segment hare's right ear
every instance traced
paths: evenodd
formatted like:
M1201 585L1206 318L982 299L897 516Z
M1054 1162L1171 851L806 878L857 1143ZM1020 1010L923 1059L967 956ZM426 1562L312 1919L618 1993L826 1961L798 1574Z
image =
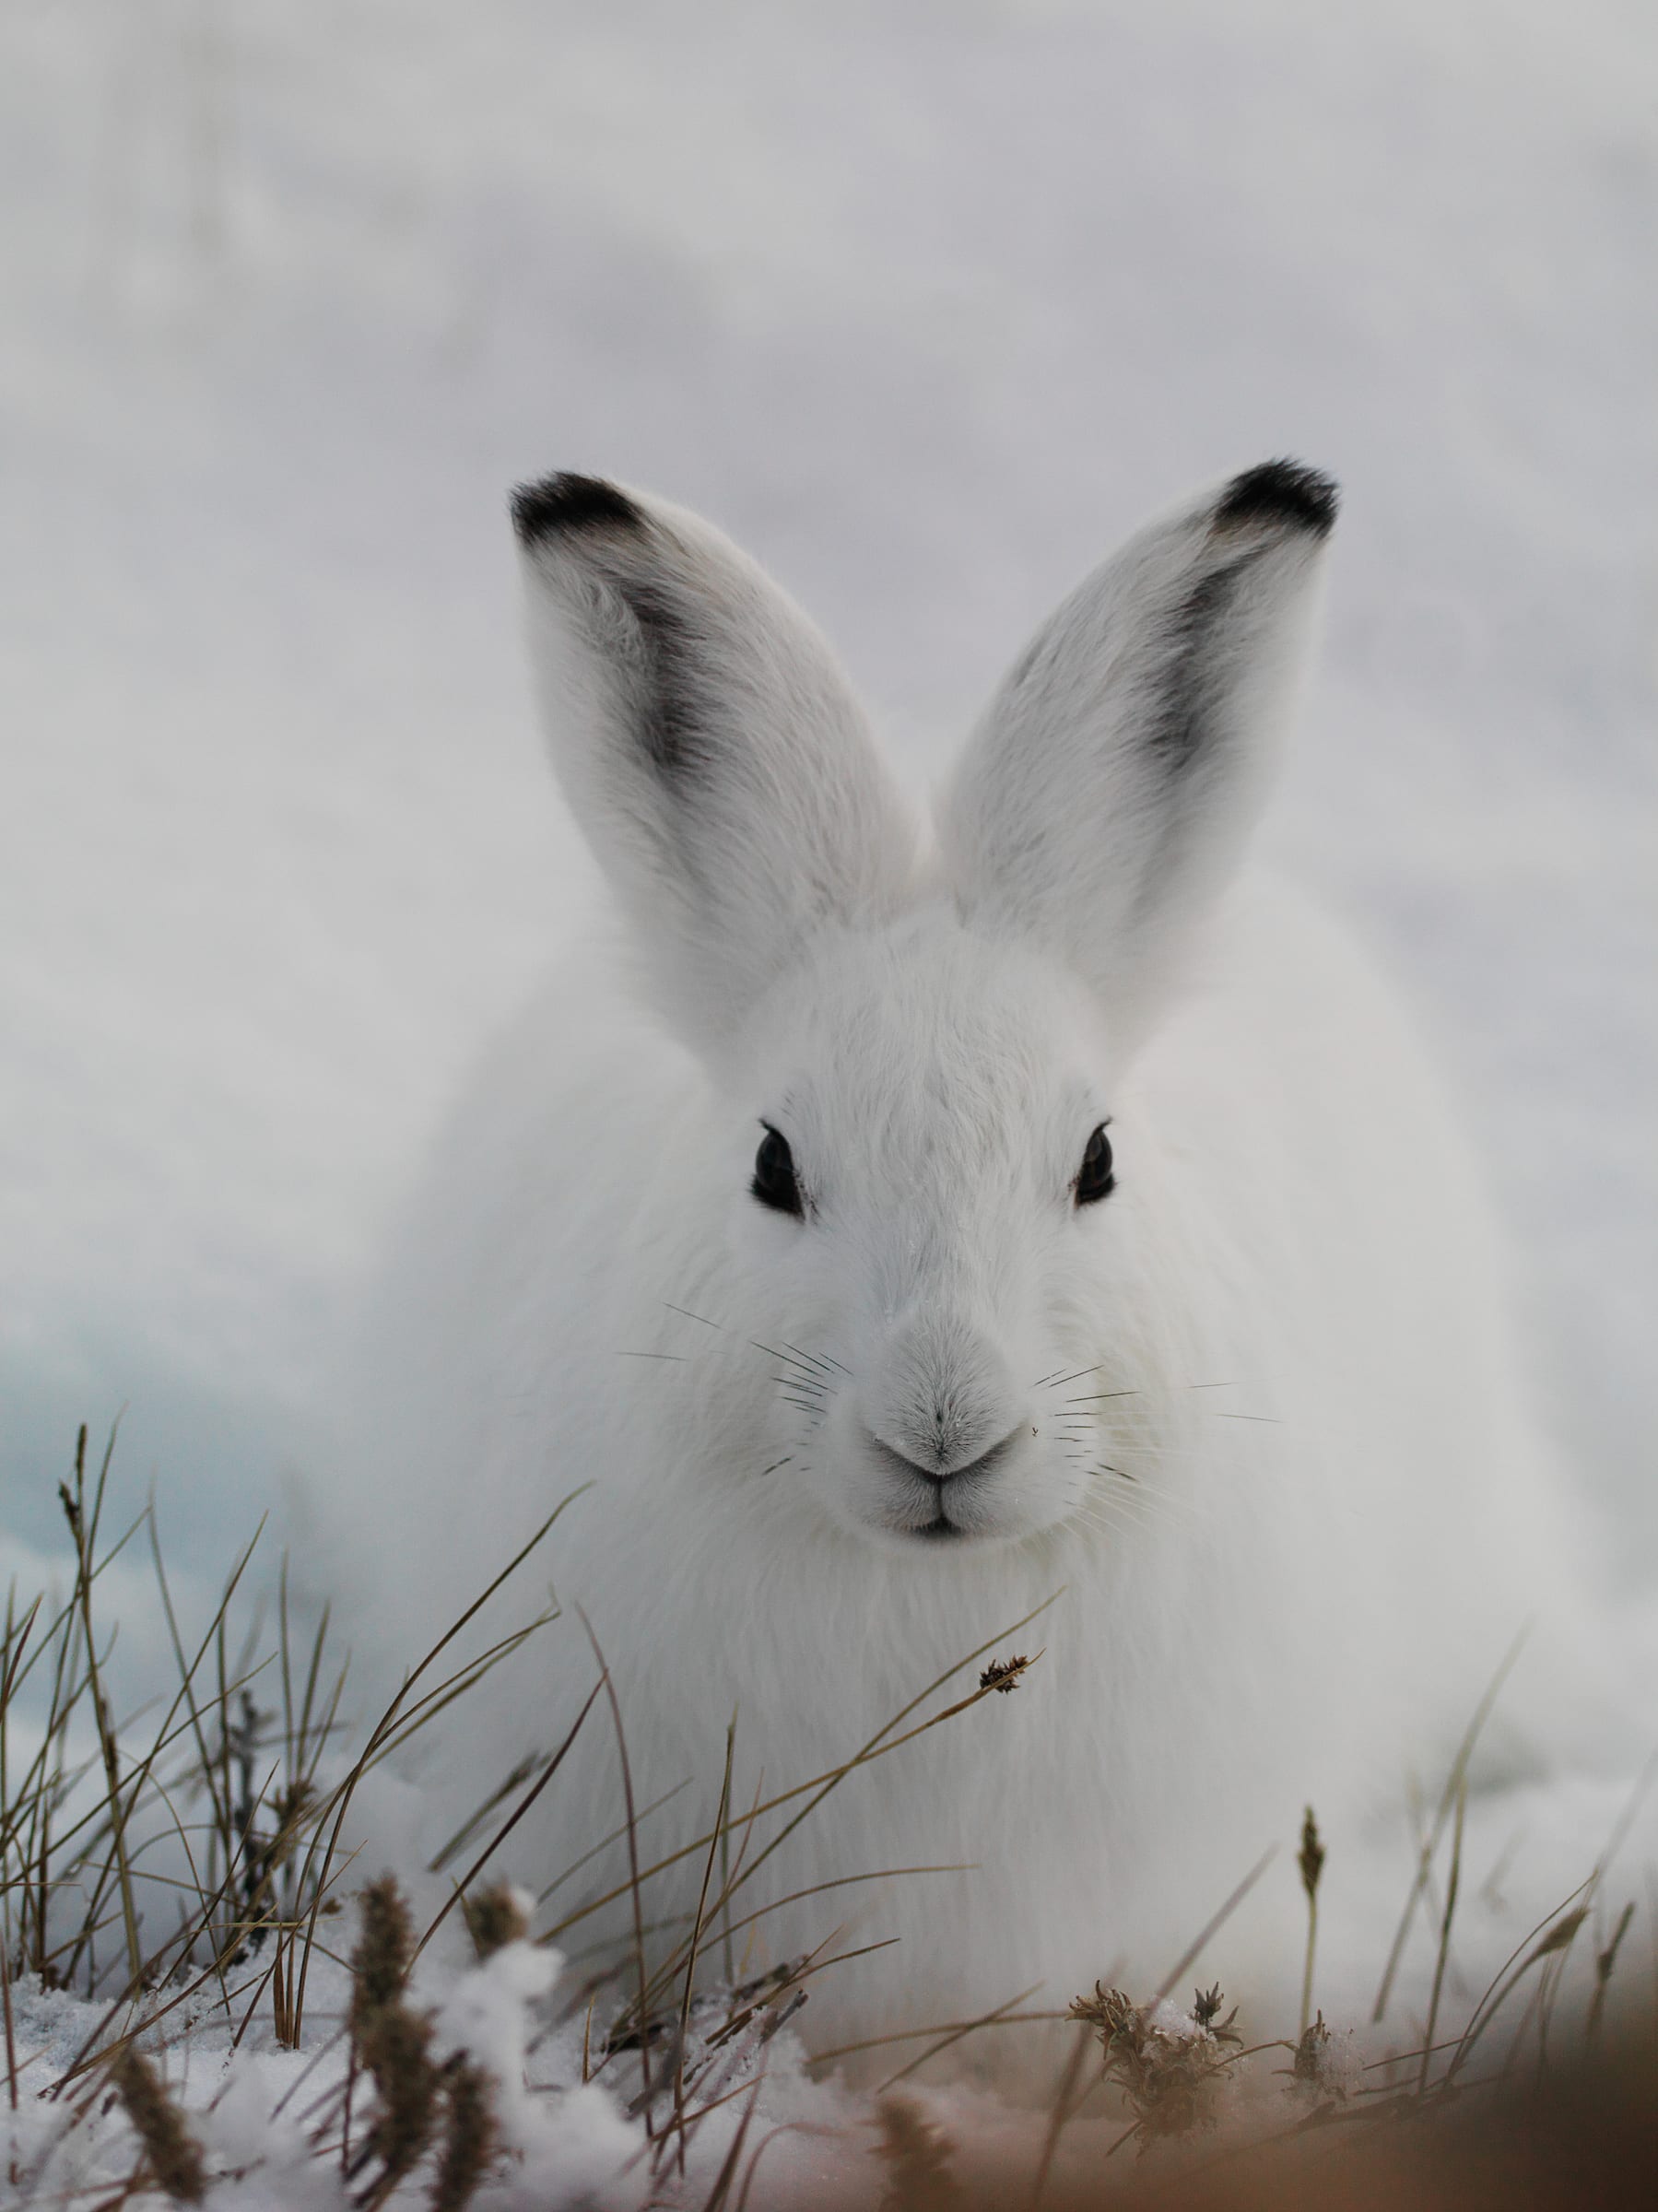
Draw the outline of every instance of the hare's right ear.
M560 474L516 492L512 511L526 576L530 645L554 761L570 805L633 925L659 1006L696 1050L720 1052L766 986L788 967L808 937L827 925L881 921L903 904L914 865L916 831L875 749L863 712L821 635L787 596L725 537L691 514L596 479Z

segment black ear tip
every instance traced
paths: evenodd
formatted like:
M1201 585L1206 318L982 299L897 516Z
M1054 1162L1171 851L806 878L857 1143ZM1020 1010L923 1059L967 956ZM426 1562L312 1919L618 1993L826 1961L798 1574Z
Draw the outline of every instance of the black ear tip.
M1229 482L1213 517L1215 527L1227 528L1255 524L1277 524L1309 531L1322 539L1333 527L1339 507L1339 489L1333 478L1299 462L1287 458L1270 461L1240 474Z
M606 480L561 471L514 489L510 501L514 531L525 547L555 535L599 524L632 529L640 527L644 520L638 507L623 493Z

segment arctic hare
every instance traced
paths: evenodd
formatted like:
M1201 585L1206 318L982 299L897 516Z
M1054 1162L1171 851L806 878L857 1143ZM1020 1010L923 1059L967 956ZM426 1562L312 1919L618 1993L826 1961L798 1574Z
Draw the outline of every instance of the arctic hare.
M735 1918L821 1883L844 1884L749 1923L739 1958L902 1941L820 1977L802 2024L817 2047L985 2009L1040 1982L1055 2006L1111 1966L1150 1986L1265 1844L1293 1836L1308 1798L1335 1829L1453 1735L1554 1570L1552 1503L1499 1320L1499 1286L1472 1176L1407 1027L1368 967L1326 920L1239 869L1288 719L1337 497L1324 476L1284 460L1246 471L1149 525L1076 590L1012 665L924 832L891 780L826 641L780 590L704 521L605 481L557 475L515 496L534 657L556 771L620 911L617 958L585 946L491 1057L457 1119L390 1277L378 1324L376 1601L408 1652L458 1611L561 1496L585 1483L547 1550L566 1623L518 1667L511 1723L474 1694L432 1772L451 1818L530 1740L556 1743L594 1677L572 1612L583 1608L618 1690L637 1806L683 1788L641 1831L645 1862L707 1831L735 1711L737 1808L842 1762L947 1665L1059 1594L1042 1618L987 1655L1044 1654L1020 1684L847 1778L737 1895ZM505 1856L547 1879L620 1820L616 1741L600 1707ZM648 1887L647 1920L691 1912L707 1862L698 1851ZM620 1846L560 1889L555 1912L620 1877ZM627 1900L567 1938L628 1924Z

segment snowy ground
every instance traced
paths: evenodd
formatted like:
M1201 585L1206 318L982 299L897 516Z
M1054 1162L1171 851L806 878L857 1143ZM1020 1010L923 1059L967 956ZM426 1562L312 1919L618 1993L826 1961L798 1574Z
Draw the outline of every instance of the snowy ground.
M1284 450L1333 469L1347 490L1325 660L1272 837L1280 854L1363 917L1413 982L1468 1100L1511 1222L1540 1396L1575 1459L1637 1609L1658 1563L1654 1300L1652 606L1658 298L1650 281L1657 38L1639 0L1374 0L1362 7L1099 0L556 5L526 0L14 0L0 20L0 243L6 268L0 579L0 1541L26 1564L59 1545L53 1493L76 1423L128 1407L120 1476L132 1497L157 1477L175 1559L213 1572L305 1448L304 1413L360 1269L441 1100L486 1029L523 993L585 878L539 762L516 648L504 487L555 464L615 473L707 510L782 575L838 640L911 774L930 774L1033 620L1141 515L1208 477ZM1560 1843L1592 1860L1607 1816L1598 1800Z
M559 1955L519 1942L476 1964L458 1943L438 1944L417 1971L413 2002L434 2021L434 2054L465 2053L490 2079L498 2132L493 2171L476 2199L476 2212L640 2212L649 2203L699 2207L709 2202L729 2158L755 2212L846 2212L881 2203L892 2172L881 2158L880 2100L813 2076L790 2029L766 2041L762 2024L711 2053L692 2023L690 2060L708 2060L706 2116L690 2133L683 2176L672 2149L672 2101L658 2089L650 2133L638 2110L637 2054L621 2053L584 2082L582 2010L559 2009ZM346 1976L322 1962L310 1987L304 2050L276 2049L265 2006L250 2033L238 2031L244 2005L222 2005L211 1982L159 2034L145 2038L200 2150L217 2212L347 2212L366 2181L342 2181L340 2112L347 2068ZM0 2201L27 2207L96 2206L132 2173L138 2148L123 2110L85 2077L64 2082L108 2014L25 1979L13 1986L14 2030L22 2093L15 2113L0 2108L0 2141L13 2185ZM1288 2077L1289 2049L1266 2042L1287 2024L1253 2018L1244 1996L1239 2030L1255 2053L1217 2094L1211 2124L1192 2142L1159 2150L1151 2172L1278 2136L1334 2096L1344 2103L1415 2078L1416 2065L1379 2072L1387 2057L1419 2046L1432 1974L1433 1939L1420 1924L1384 2028L1368 2023L1370 1985L1340 1959L1317 1984L1334 2031L1320 2087L1303 2091ZM1466 1899L1437 2018L1447 2047L1538 1932L1520 1898L1544 1858L1559 1882L1550 1903L1570 1902L1585 1869L1571 1854L1591 1833L1602 1844L1629 1801L1583 1786L1546 1806L1511 1802L1476 1806L1466 1841ZM1046 2138L1045 2116L1018 2112L982 2088L908 2081L899 2090L905 2104L943 2133L957 2177L977 2188L979 2205L1024 2204ZM1593 1907L1563 1975L1547 2035L1557 2061L1581 2051L1593 1983L1593 1951L1605 1946L1630 1869L1626 1855ZM1052 2171L1056 2192L1098 2188L1125 2118L1119 2101L1094 2090L1059 2140ZM1536 1966L1495 2019L1463 2079L1489 2082L1512 2047L1528 2062L1537 2051ZM1652 2002L1639 1957L1615 1986L1604 2033L1614 2045ZM1381 1856L1343 1875L1397 1905L1394 1871ZM389 2199L407 2212L432 2203L432 2161L427 2160ZM362 2150L376 2105L360 2075L347 2142ZM1190 2033L1194 1972L1160 2016L1175 2034ZM1521 1816L1532 1863L1521 1877L1511 1848L1495 1849L1501 1826ZM891 2052L895 2078L923 2046ZM1377 1922L1369 1963L1381 1957L1390 1930ZM1658 1832L1649 1818L1643 1842L1650 1858Z

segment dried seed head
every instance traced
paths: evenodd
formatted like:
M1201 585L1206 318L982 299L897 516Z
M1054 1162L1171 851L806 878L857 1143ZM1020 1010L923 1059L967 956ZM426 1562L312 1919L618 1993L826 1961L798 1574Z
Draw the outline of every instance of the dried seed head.
M918 2107L907 2099L890 2094L881 2099L876 2109L879 2139L876 2151L890 2176L880 2212L947 2212L960 2201L950 2165L951 2142L942 2128L927 2121Z
M142 2147L154 2179L171 2197L186 2205L200 2204L206 2192L202 2155L155 2068L147 2058L129 2044L123 2047L110 2066L110 2077Z
M1207 1991L1194 1990L1193 2017L1197 2025L1210 2033L1217 2042L1241 2043L1241 2038L1233 2030L1238 2010L1235 2006L1223 2021L1217 2018L1225 1997L1220 1986L1217 1983Z
M1314 1900L1326 1854L1319 1833L1312 1807L1308 1806L1305 1811L1298 1863L1304 1889L1310 1900Z
M1595 1955L1595 1971L1598 1984L1603 1988L1608 1983L1616 1965L1618 1951L1634 1915L1635 1908L1633 1900L1625 1903L1608 1945Z
M448 2071L445 2129L441 2160L429 2201L430 2212L461 2212L469 2204L488 2167L498 2138L489 2079L480 2068L464 2062L454 2063Z
M1296 2048L1292 2068L1292 2077L1298 2082L1317 2086L1322 2073L1323 2058L1331 2039L1321 2010L1303 2032Z
M1344 2103L1363 2081L1363 2064L1352 2031L1338 2035L1330 2030L1320 2011L1303 2033L1297 2044L1291 2069L1291 2088L1319 2104Z
M431 2024L401 2004L382 2007L363 2033L360 2043L362 2060L379 2092L380 2107L369 2137L369 2147L382 2161L388 2181L407 2172L421 2156L434 2129L441 2077L429 2054Z
M377 2014L397 2002L404 1987L413 1957L413 1931L408 1911L395 1879L388 1874L368 1886L361 1895L362 1930L352 1958L351 2028L359 2043L371 2027Z
M1093 1998L1076 1997L1070 2007L1070 2017L1080 2021L1085 2021L1098 2029L1108 2047L1111 2037L1139 2019L1138 2010L1123 1992L1097 1982Z
M1561 1916L1546 1933L1528 1954L1527 1965L1570 1947L1589 1914L1588 1906L1580 1906Z
M979 1688L982 1690L1011 1692L1034 1662L1030 1657L1017 1655L1005 1661L994 1662L982 1672Z
M369 2149L383 2162L382 2184L390 2184L417 2162L433 2132L441 2086L439 2071L429 2057L430 2022L404 2003L404 1992L413 1959L413 1930L407 1908L395 1880L388 1875L370 1884L361 1895L362 1929L352 1960L351 2031L360 2063L374 2080L380 2106L369 2137Z
M480 1959L486 1959L508 1944L524 1938L529 1924L523 1899L511 1885L501 1883L462 1901L469 1933Z
M1135 2114L1143 2151L1157 2138L1183 2136L1214 2124L1218 2097L1235 2062L1228 2047L1241 2041L1233 2028L1237 2009L1221 2021L1217 2017L1224 2000L1219 1987L1196 1993L1194 2011L1188 2015L1165 1999L1138 2007L1122 1991L1097 1983L1093 1997L1074 2000L1070 2017L1091 2024L1100 2035L1105 2078L1121 2089Z

